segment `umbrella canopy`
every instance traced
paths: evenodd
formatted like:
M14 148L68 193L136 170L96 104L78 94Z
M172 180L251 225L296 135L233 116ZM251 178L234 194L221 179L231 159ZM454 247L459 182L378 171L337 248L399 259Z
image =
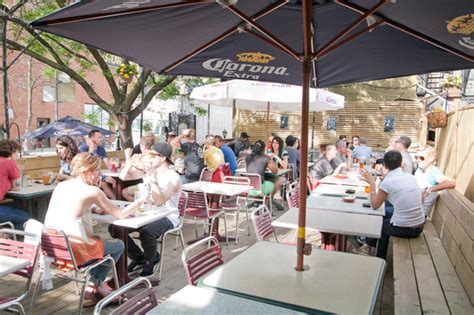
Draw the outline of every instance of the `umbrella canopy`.
M28 133L23 136L23 139L43 138L47 138L58 137L63 135L72 136L84 136L88 134L92 130L98 130L104 135L110 135L113 133L111 131L98 127L88 123L83 122L74 118L70 116L66 116L50 124L37 129Z
M236 108L252 110L267 110L269 103L271 111L288 112L301 112L302 88L298 86L279 83L266 82L243 80L231 80L223 82L210 84L194 88L190 96L190 98L203 103L220 106L231 107L235 101ZM310 105L309 110L314 111L335 110L344 108L344 96L321 89L310 89Z
M302 104L300 190L306 191L308 140L309 90L311 84L320 87L437 71L472 68L474 59L472 0L452 0L448 2L440 0L273 0L190 0L186 1L168 0L127 1L122 0L84 0L32 23L33 27L73 39L129 59L160 73L190 75L299 84L303 87ZM305 246L305 222L306 194L300 194L300 203L297 238L297 270L303 271L303 254Z

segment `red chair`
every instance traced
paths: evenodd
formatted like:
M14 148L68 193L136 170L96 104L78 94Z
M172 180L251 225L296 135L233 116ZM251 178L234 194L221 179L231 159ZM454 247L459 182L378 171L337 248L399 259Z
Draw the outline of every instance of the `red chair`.
M214 227L215 221L218 217L223 217L225 229L226 241L228 244L227 225L225 216L225 212L221 208L219 209L211 208L208 198L206 194L201 192L188 192L188 199L187 206L185 212L186 217L191 217L194 219L187 219L185 218L185 222L193 222L196 226L196 237L198 237L197 224L202 224L209 227L209 235L211 235Z
M202 169L200 176L199 181L205 181L210 182L214 173L214 170L207 167L206 167Z
M179 201L178 208L180 219L178 226L165 232L162 236L158 241L161 245L160 249L161 257L159 268L159 278L161 279L162 274L162 270L164 262L164 250L165 238L169 235L176 236L176 241L174 249L176 250L178 240L180 238L183 249L185 248L185 244L182 230L186 208L187 208L188 194L187 192L182 191L180 195Z
M94 315L101 315L104 307L111 303L116 298L128 292L132 289L143 283L147 286L145 289L141 291L133 297L129 297L127 301L123 303L108 314L113 315L146 314L158 305L156 297L152 286L149 280L143 277L139 277L115 291L105 298L99 301L94 310Z
M182 256L182 260L186 273L189 285L196 285L197 281L214 269L224 263L220 245L217 239L213 237L207 237L184 249ZM199 247L204 247L204 244L208 244L205 248L200 250L195 249Z
M247 225L248 231L248 235L250 235L250 226L249 213L247 205L247 201L248 193L243 193L236 196L222 201L221 206L225 213L234 215L236 218L236 230L235 243L238 244L239 232L239 215L241 211L245 211L246 215ZM225 176L222 183L232 184L237 185L250 186L250 179L245 177L239 176Z
M109 255L104 256L102 259L98 259L81 265L77 265L72 250L68 236L63 231L59 229L44 226L41 241L41 255L53 259L52 266L56 266L60 273L51 273L53 275L75 281L76 285L76 293L78 293L78 283L82 284L82 288L80 293L79 310L79 315L82 314L84 295L85 289L89 281L91 270L103 264L110 263L116 288L119 288L118 280L115 265L113 258ZM31 311L32 309L39 290L39 285L43 270L41 270L38 277L31 303ZM70 276L65 273L73 270L73 276ZM78 276L79 273L83 276Z
M288 191L287 189L287 194L286 198L289 206L289 208L299 208L299 203L300 193L299 184L298 182L294 182L294 183L290 185Z
M272 216L271 211L264 205L262 205L252 211L251 217L256 235L258 241L263 241L272 234L277 242L279 242L273 226L272 225Z
M34 234L11 229L3 229L2 232L6 237L0 237L0 256L5 256L27 260L31 263L26 267L14 273L14 274L26 279L26 284L21 294L17 297L5 296L0 296L0 310L17 308L20 314L25 314L24 309L20 302L26 298L31 285L34 270L37 263L39 247L39 237ZM7 238L7 236L18 236L20 235L28 239L27 243Z

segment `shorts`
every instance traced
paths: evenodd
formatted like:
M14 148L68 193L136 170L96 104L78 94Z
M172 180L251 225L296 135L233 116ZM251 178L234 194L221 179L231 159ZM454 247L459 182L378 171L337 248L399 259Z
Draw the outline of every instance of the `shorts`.
M139 184L135 185L134 185L126 187L127 192L129 195L133 196L135 192L139 191Z
M256 197L262 195L268 195L272 193L274 189L274 183L270 181L264 181L261 186L261 190L256 190L254 189L249 191L249 197Z

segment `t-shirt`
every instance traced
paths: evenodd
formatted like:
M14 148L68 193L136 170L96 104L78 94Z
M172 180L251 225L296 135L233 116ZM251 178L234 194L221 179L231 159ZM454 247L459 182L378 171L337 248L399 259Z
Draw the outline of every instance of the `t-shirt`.
M406 151L401 153L402 157L402 163L403 171L410 174L413 174L413 162L411 156L409 152Z
M239 154L240 152L249 148L249 142L247 141L242 142L239 138L232 142L234 142L234 152L236 157L239 157Z
M222 151L218 148L214 146L209 146L204 152L204 159L206 166L214 170L218 168L221 165L225 163L224 155Z
M105 149L101 146L97 146L96 151L95 149L93 153L97 154L101 159L107 158L107 154ZM79 152L89 152L89 146L86 144L82 144L84 145L79 146Z
M390 222L395 226L406 227L414 227L423 224L425 220L425 216L422 207L422 196L415 178L413 175L403 172L401 168L398 168L389 172L381 183L379 188L387 193L387 200L394 205L394 212Z
M16 164L14 160L8 159L0 156L0 200L3 200L6 194L12 187L12 181L16 180L20 177L20 173Z
M237 167L237 161L235 155L233 151L228 145L224 144L220 148L224 156L225 163L229 163L229 167L230 169L231 175L234 175Z
M312 166L309 172L310 176L314 178L319 180L323 178L332 174L334 170L326 156L322 156L322 157L318 159L316 163Z
M342 163L346 162L347 161L346 157L345 157L339 153L337 153L335 158L334 159L330 161L331 166L335 169Z
M297 178L298 176L298 172L300 164L301 158L301 152L296 149L292 147L285 147L284 149L287 153L288 158L288 162L294 166L294 171L293 178Z
M156 179L161 192L164 193L166 190L169 182L175 177L179 177L179 176L175 171L171 170L166 170L166 176L157 176ZM167 200L164 204L165 207L170 208L178 208L181 189L179 191L171 195L170 199ZM178 211L166 216L172 223L174 227L177 227L180 221L179 217L179 213ZM178 178L177 181L180 182Z
M352 153L353 158L362 159L366 160L371 158L372 154L372 151L370 147L364 146L357 146L359 147L355 147Z
M195 181L199 180L201 172L204 167L203 150L201 146L194 142L188 142L186 143L181 143L181 149L185 154L184 158L185 170L185 178L189 180Z
M66 161L62 160L60 160L60 167L61 169L63 174L66 175L70 176L72 171L71 168L70 163Z
M417 169L415 173L415 177L422 193L426 188L429 188L439 184L436 179L438 176L442 175L441 170L435 166L431 166L426 172L420 168ZM427 217L430 213L431 209L438 196L438 192L430 192L427 197L423 200L423 211Z
M248 173L252 173L259 174L261 177L262 182L264 181L265 171L267 167L268 163L268 158L266 155L262 155L258 156L249 155L246 159L246 170Z

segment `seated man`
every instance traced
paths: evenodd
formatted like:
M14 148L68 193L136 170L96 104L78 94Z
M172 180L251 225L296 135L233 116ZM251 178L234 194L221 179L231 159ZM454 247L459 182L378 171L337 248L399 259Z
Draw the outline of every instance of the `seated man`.
M445 189L455 188L456 184L455 181L445 176L437 166L433 165L436 158L436 153L434 149L430 147L428 147L418 153L418 168L415 173L415 177L422 192L423 202L423 208L425 216L429 216L432 207L438 196L438 192Z
M144 182L146 183L149 193L148 199L158 206L163 206L171 208L178 208L179 201L181 190L181 184L179 175L174 171L170 169L172 149L168 144L162 143L156 143L147 154L150 158L150 163L146 165ZM157 251L157 239L161 237L166 231L176 227L179 223L179 214L177 210L176 212L164 218L146 225L138 230L143 251L137 246L130 236L128 238L128 256L132 260L128 268L129 272L133 271L138 265L143 265L143 270L139 276L149 276L153 274L155 265L160 261L160 255Z
M372 207L376 209L380 207L386 199L392 203L394 207L393 217L387 218L383 221L381 238L378 240L377 257L386 258L390 235L403 238L415 238L422 232L425 219L422 207L422 197L418 185L414 176L405 172L401 169L402 163L402 156L400 152L392 150L385 153L384 158L384 167L388 172L380 184L377 193L375 188L376 175L371 175L366 169L360 170L361 174L371 187L370 199ZM367 238L367 244L362 246L359 252L368 252L368 246L376 246L377 239Z

